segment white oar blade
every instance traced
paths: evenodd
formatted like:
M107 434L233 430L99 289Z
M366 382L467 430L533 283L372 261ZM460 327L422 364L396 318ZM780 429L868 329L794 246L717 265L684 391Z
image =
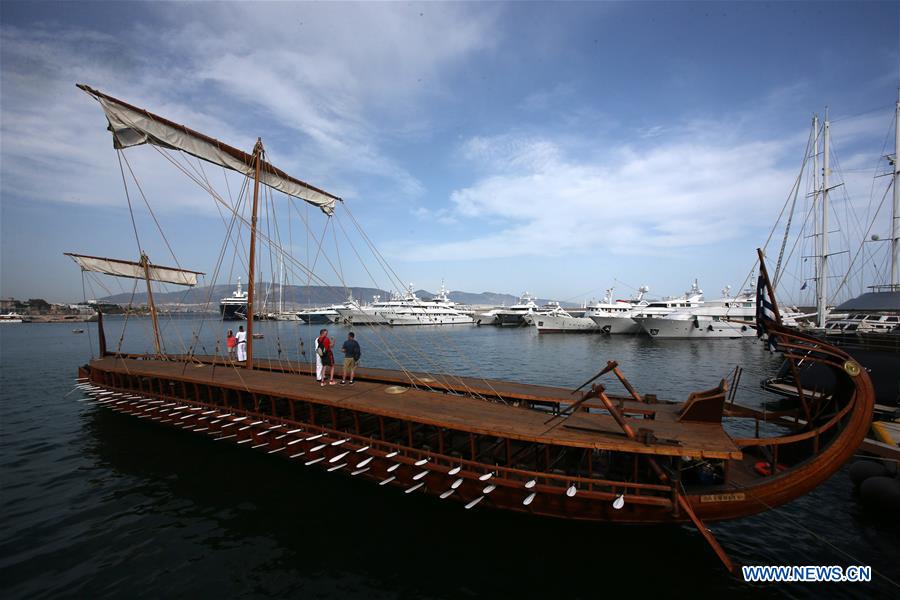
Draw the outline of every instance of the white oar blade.
M472 508L478 504L484 497L485 496L479 496L479 497L471 501L465 505L465 509L468 510Z

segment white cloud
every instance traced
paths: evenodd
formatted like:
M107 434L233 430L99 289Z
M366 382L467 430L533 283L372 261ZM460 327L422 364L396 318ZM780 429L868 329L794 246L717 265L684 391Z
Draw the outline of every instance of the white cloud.
M212 9L209 5L156 5L158 22L151 19L115 36L87 28L43 24L20 28L5 24L0 30L3 54L2 155L4 195L91 205L123 206L118 167L98 106L74 88L75 82L84 82L239 147L251 148L257 134L265 137L273 163L339 195L353 197L362 175L387 197L417 197L424 191L421 182L391 156L390 145L409 131L410 123L431 118L422 101L443 93L445 75L467 57L489 45L493 10L469 11L442 5L357 5L352 10L331 5L233 3ZM129 158L145 168L140 174L155 207L165 211L214 211L199 189L183 180L153 152L129 152ZM260 115L278 127L260 131Z
M480 164L487 173L469 186L452 192L450 199L457 214L468 218L491 219L502 224L501 230L473 239L429 246L416 256L423 261L449 256L456 259L532 255L555 255L598 248L625 253L664 252L675 249L707 245L745 233L750 225L764 224L784 198L794 174L777 164L787 146L780 141L736 142L723 138L715 143L716 132L707 131L703 140L670 140L643 148L624 146L611 149L603 160L589 161L570 157L560 145L547 138L508 136L472 138L464 144L463 155Z
M476 259L524 256L551 256L590 251L662 255L693 248L708 247L749 234L758 234L762 242L796 179L808 134L801 125L779 137L761 138L755 127L779 104L773 100L758 108L720 120L693 121L636 131L633 141L592 140L570 136L514 132L492 136L475 136L461 143L460 153L478 175L474 183L451 192L449 199L450 216L491 222L494 230L457 241L429 245L416 254L414 260ZM885 113L837 120L832 128L842 147L860 149L844 157L844 179L864 206L869 197L873 151L868 146L890 125Z

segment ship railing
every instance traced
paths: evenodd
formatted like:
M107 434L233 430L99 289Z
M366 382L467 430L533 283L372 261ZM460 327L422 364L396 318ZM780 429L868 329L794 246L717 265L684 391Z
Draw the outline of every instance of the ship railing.
M756 437L734 439L735 444L742 449L749 448L765 449L771 454L772 474L776 473L778 462L779 449L784 453L785 447L807 444L812 440L812 453L806 452L806 456L799 462L818 455L822 449L821 440L826 433L849 423L848 415L856 409L865 410L866 402L860 403L860 390L856 378L861 368L849 355L839 349L821 342L817 339L794 332L783 327L776 327L769 334L775 336L778 347L788 361L793 361L795 365L801 362L819 363L831 368L837 377L846 377L853 387L845 388L847 395L843 405L835 404L834 408L835 412L825 423L818 425L811 421L795 418L793 422L787 421L783 414L769 420L766 414L753 410L749 416L756 418ZM759 437L759 420L781 423L786 426L803 427L809 429L797 433L774 437ZM801 403L805 411L809 411L807 400L822 403L841 401L834 396L843 388L838 384L832 394L818 398L813 395L801 395ZM870 409L872 399L868 397Z
M387 453L397 451L411 462L427 458L430 465L441 465L447 471L459 465L471 473L480 475L489 472L502 481L524 483L533 480L539 485L565 490L574 485L582 491L596 494L601 498L613 499L623 493L633 502L670 507L674 488L670 485L623 481L531 470L486 463L458 457L454 457L397 443L379 440L359 434L244 409L166 394L110 385L98 382L111 391L138 393L161 400L181 402L193 406L227 411L240 416L251 416L264 418L271 424L298 425L304 427L304 433L323 434L330 437L345 438L361 447L366 446Z

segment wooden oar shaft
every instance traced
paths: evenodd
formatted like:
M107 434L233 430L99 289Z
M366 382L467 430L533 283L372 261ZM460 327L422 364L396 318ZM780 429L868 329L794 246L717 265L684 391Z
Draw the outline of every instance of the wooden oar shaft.
M705 525L694 512L690 504L687 500L681 493L677 493L677 499L680 506L688 515L703 537L712 548L720 560L731 574L735 572L735 568L732 562L713 534L707 529Z
M616 368L617 368L618 364L616 361L609 361L606 366L601 371L579 386L570 393L573 394L592 382L603 375Z
M622 373L617 366L612 369L614 373L632 397L635 401L639 402L643 401L641 397L630 383L625 377L623 373Z
M633 429L625 420L624 416L612 402L601 388L598 392L598 397L604 405L605 407L617 423L623 430L629 439L637 441L637 435Z

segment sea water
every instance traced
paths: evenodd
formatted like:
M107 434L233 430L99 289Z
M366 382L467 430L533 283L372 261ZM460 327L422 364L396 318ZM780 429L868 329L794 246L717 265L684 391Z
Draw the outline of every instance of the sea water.
M119 414L82 402L73 387L77 368L97 352L96 324L86 324L84 334L73 333L71 324L0 324L0 516L0 588L5 598L192 597L450 598L471 597L596 598L611 595L785 596L792 597L897 597L898 591L884 577L900 581L900 538L896 515L878 517L863 511L844 467L818 489L778 509L736 521L710 525L735 563L754 565L870 565L875 571L871 584L746 584L726 572L693 526L595 524L539 519L481 509L466 511L459 505L371 484ZM614 359L639 392L683 401L691 391L714 387L738 365L745 367L736 400L756 407L767 398L758 382L776 371L780 361L755 340L671 340L579 334L537 335L532 328L453 327L355 328L363 353L361 366L465 375L575 388ZM256 322L256 357L311 361L319 326L293 322ZM167 352L222 353L225 330L240 325L211 319L174 318L162 322L163 341ZM135 353L153 349L148 318L106 318L107 347ZM328 326L339 349L348 328ZM622 391L610 374L599 380L615 391Z

